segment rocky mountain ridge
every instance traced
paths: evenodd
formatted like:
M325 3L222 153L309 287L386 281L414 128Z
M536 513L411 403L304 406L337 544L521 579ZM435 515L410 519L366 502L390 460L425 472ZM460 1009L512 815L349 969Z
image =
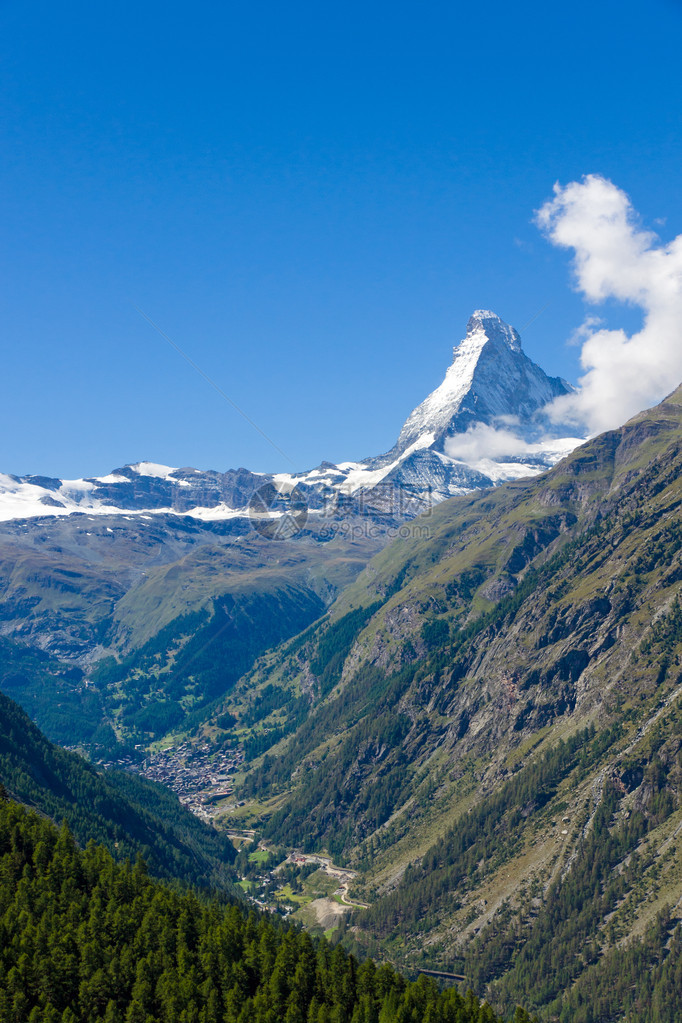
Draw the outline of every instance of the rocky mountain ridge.
M489 310L477 310L468 321L466 336L453 350L453 360L442 383L408 417L392 450L371 463L383 463L405 455L409 449L426 447L447 454L449 439L481 424L490 426L503 425L514 428L516 436L530 442L541 438L558 439L565 431L553 424L542 412L553 400L573 391L571 385L559 378L550 378L524 354L518 332Z
M478 310L470 318L465 339L456 347L443 383L409 415L393 448L386 454L356 462L324 463L309 472L264 474L241 468L223 472L171 467L147 461L124 466L103 476L69 481L39 476L0 476L0 519L19 519L82 513L102 515L182 515L208 521L279 514L277 496L297 489L311 516L334 516L341 502L363 513L401 520L418 515L428 503L511 479L534 474L554 463L581 441L567 436L542 412L554 399L571 391L571 386L558 378L550 378L523 353L518 333L490 311ZM452 448L453 439L481 426L503 430L502 448L498 442L489 458L484 450L474 456ZM264 510L259 496L268 492L272 493Z
M466 339L457 347L433 415L433 395L409 419L394 453L361 462L325 463L308 473L263 475L241 468L223 473L140 462L91 479L64 481L56 478L0 476L0 544L0 639L35 649L84 674L66 700L80 725L73 741L88 742L99 733L95 722L86 723L82 708L116 723L116 734L138 742L178 722L226 690L256 655L312 622L401 528L451 495L490 486L509 476L533 475L577 440L533 441L539 431L552 432L543 420L545 404L569 386L548 378L523 355L518 334L491 313L479 312L470 319ZM63 725L52 709L67 698L58 666L37 685L29 677L11 693L28 707L51 737L63 741ZM472 424L493 433L498 443L493 458L456 459L445 451L454 436L467 442ZM106 672L106 691L94 684L101 664L112 660L130 668ZM144 694L139 682L141 665L155 674ZM84 686L89 699L82 701L77 686ZM214 653L197 655L204 645ZM231 666L220 675L220 663Z

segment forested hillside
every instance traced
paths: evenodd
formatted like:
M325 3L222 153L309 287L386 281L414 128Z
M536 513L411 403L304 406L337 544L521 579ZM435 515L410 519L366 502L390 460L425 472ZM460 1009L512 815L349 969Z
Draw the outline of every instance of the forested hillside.
M93 843L80 852L66 826L58 832L52 825L4 798L0 803L0 1020L16 1023L297 1023L496 1023L499 1017L470 994L463 998L455 989L442 992L426 977L409 983L389 966L357 961L341 949L265 917L247 916L241 907L206 901L173 892L150 880L141 864L116 865L107 851ZM529 1019L521 1010L514 1015L516 1023Z
M231 887L229 865L236 854L229 840L188 812L169 790L128 773L98 771L79 756L50 743L16 703L0 693L0 781L12 796L58 822L65 820L80 843L84 845L91 839L103 843L117 859L144 857L153 873L166 878L176 878L204 886Z
M206 523L178 515L133 516L71 516L54 519L0 522L0 689L19 702L53 742L79 746L99 756L118 747L149 741L189 722L217 697L223 696L261 653L305 628L322 614L337 593L353 579L382 544L376 539L320 536L309 530L291 540L273 541L253 530L248 518Z
M116 739L110 727L103 723L103 704L100 694L92 687L84 687L84 671L77 664L65 664L46 652L0 637L0 689L14 700L18 701L41 730L48 734L53 741L67 744L79 741L107 750L116 745Z

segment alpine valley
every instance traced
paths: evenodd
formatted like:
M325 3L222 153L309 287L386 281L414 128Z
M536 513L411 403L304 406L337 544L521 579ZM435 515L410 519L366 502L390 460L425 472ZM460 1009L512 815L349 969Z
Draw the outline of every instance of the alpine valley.
M256 657L318 620L372 558L407 522L451 496L536 474L578 443L549 421L544 411L552 400L571 389L564 381L549 378L523 354L518 333L487 310L474 313L442 384L408 418L393 449L384 456L338 465L324 464L308 473L265 476L239 469L221 473L168 467L144 461L93 479L77 480L0 476L0 639L4 652L0 685L23 705L52 739L108 756L122 742L138 746L202 719L208 706L250 669ZM498 440L490 457L479 450L481 429ZM468 449L460 458L452 447L460 442Z
M572 387L547 376L524 355L518 334L492 313L474 312L442 384L408 417L392 450L381 456L292 474L216 473L141 462L89 480L0 477L0 685L53 741L88 752L94 767L50 744L8 698L0 704L2 780L10 794L52 816L70 814L79 839L96 826L77 803L95 804L97 835L113 851L143 849L157 875L228 887L220 844L227 830L240 848L233 868L243 890L263 907L277 906L354 954L468 986L491 1004L437 1001L434 987L402 987L386 965L385 989L365 1001L354 959L338 957L339 989L349 992L345 1009L310 1009L307 1020L387 1021L528 1019L519 1004L545 1021L678 1020L682 972L682 388L619 428L586 441L556 421L554 402ZM204 821L189 820L161 787L137 774L170 784ZM167 908L203 941L197 906ZM245 997L234 1012L182 1018L261 1019ZM209 948L191 969L212 970ZM264 1019L285 1019L282 1001ZM137 898L153 898L138 878Z

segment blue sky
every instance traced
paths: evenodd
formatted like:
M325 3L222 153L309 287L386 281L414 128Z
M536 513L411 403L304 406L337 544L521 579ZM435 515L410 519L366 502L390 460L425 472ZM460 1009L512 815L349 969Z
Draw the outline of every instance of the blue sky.
M440 381L472 309L491 308L522 331L525 350L549 372L577 380L579 348L565 343L592 309L571 285L570 252L552 245L533 222L534 212L551 197L553 185L601 174L628 194L643 223L667 242L682 232L682 77L679 72L682 4L666 0L637 3L413 3L159 3L102 5L0 1L0 313L3 383L0 410L0 471L73 476L98 474L140 459L207 468L304 469L326 460L358 458L390 448L407 413ZM288 455L277 452L139 315L137 305ZM642 314L632 305L611 299L596 310L610 327L636 330Z

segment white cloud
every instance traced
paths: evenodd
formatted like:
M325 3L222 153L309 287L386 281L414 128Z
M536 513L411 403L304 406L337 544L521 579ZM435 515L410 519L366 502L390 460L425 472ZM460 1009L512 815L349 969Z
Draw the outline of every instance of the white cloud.
M591 174L579 182L554 187L555 197L538 211L536 221L555 245L574 250L573 263L577 288L589 302L598 303L612 297L643 310L643 329L629 336L624 330L595 329L599 324L589 317L577 334L582 347L580 359L585 373L580 379L578 393L555 400L551 411L554 419L584 424L591 433L615 427L637 412L661 400L682 381L682 234L666 245L655 234L641 227L628 195L605 178Z
M488 463L521 457L546 464L552 464L582 441L578 438L550 438L530 443L511 429L513 417L503 417L511 421L502 425L474 424L465 433L453 435L445 441L445 452L449 457L485 471L489 468Z
M481 423L477 423L469 428L465 433L455 435L447 439L444 451L452 458L473 465L484 459L494 459L529 454L536 445L531 445L510 430Z
M588 315L580 326L574 330L567 340L567 344L571 346L580 346L595 332L597 327L601 327L603 323L603 318L593 315Z

